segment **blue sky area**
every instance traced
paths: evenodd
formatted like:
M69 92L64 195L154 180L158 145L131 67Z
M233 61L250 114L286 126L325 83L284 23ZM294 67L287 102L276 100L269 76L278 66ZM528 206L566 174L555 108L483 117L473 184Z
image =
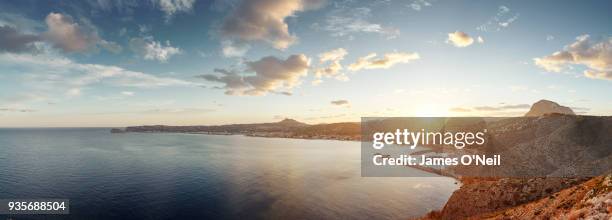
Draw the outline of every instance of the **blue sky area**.
M390 0L365 1L283 0L206 1L196 0L161 0L139 1L91 0L86 1L0 1L0 127L74 127L164 124L178 125L265 122L291 118L309 123L352 121L368 116L514 116L525 114L532 102L548 99L573 108L578 114L611 115L612 108L612 1L478 1Z

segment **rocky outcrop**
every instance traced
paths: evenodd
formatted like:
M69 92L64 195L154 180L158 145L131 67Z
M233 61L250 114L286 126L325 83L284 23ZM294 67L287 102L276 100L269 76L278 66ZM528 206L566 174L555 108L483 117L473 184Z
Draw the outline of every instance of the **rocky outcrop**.
M532 105L530 110L524 115L527 117L536 117L548 114L556 114L575 115L575 114L571 108L559 105L559 104L552 101L546 100L540 100Z
M443 209L431 212L420 219L612 219L612 175L607 175L587 179L567 178L549 178L513 179L508 178L493 180L469 180L459 190L455 191Z

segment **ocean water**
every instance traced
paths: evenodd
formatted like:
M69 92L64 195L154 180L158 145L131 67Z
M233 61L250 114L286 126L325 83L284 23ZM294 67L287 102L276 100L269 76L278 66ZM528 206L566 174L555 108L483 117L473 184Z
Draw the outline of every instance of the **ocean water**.
M454 190L458 187L453 179L444 177L402 178L376 178L360 176L360 147L358 142L351 142L324 140L308 140L186 134L150 134L142 133L110 134L108 129L94 128L72 129L0 129L0 199L70 198L70 215L0 215L0 219L224 219L402 219L420 216L432 210L441 208Z

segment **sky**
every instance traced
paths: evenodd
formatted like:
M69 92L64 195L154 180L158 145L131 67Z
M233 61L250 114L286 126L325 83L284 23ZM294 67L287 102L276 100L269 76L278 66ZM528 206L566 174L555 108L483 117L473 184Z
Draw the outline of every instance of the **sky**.
M412 0L338 1L326 0L145 0L25 1L0 1L0 127L115 127L146 124L189 125L270 122L290 118L312 124L346 121L359 121L361 117L404 116L521 116L536 100L547 99L572 108L576 113L588 115L612 115L612 1L468 1Z

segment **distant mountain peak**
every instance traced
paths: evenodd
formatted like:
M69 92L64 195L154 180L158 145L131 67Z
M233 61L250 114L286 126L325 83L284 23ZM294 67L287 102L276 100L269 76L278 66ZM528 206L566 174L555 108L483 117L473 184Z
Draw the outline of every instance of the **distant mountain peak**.
M292 126L297 126L295 125L299 126L308 125L306 124L293 119L286 118L276 123L283 125Z
M532 105L530 110L524 115L530 117L534 117L541 116L547 114L553 114L553 113L569 115L575 115L575 114L571 108L564 106L558 104L558 103L548 100L542 99Z

